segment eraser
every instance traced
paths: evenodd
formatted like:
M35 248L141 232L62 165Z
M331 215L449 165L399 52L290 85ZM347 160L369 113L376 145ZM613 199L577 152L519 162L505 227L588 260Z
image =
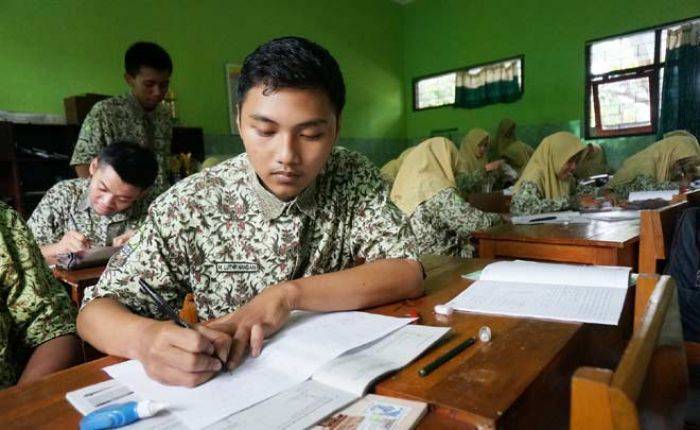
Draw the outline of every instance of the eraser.
M448 316L452 314L454 310L453 308L447 305L436 305L434 309L434 311L438 314L442 315L446 315Z

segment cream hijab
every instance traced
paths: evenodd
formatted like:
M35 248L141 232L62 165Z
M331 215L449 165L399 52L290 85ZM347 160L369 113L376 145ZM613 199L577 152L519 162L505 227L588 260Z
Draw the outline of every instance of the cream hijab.
M391 199L405 214L410 216L419 205L444 189L456 187L455 174L459 166L459 154L455 146L449 139L442 137L435 137L422 142L409 152L400 168L390 194Z
M485 152L480 158L478 155L479 149L479 145L491 137L484 129L476 128L469 131L468 135L465 135L461 142L459 152L461 159L461 167L464 171L469 172L475 171L480 169L484 169L487 162L487 157Z
M579 138L568 132L557 132L543 139L531 157L520 178L515 185L516 192L521 188L524 181L534 182L546 199L553 199L570 196L570 188L571 182L568 180L562 181L558 178L558 174L566 162L573 157L587 149Z
M620 168L614 175L608 186L612 188L632 182L635 178L641 175L647 175L652 177L658 182L666 182L671 180L672 169L677 161L691 158L695 158L700 162L700 146L695 138L680 134L664 138L625 160Z
M388 162L379 170L383 177L384 177L392 182L394 181L403 162L406 157L410 151L415 148L411 147L402 152L399 157Z

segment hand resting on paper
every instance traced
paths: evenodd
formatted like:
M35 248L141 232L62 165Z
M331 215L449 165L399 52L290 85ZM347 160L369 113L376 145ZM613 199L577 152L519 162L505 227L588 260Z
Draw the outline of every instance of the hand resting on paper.
M136 231L132 229L133 230L128 230L122 234L118 236L113 239L112 244L114 246L123 246L136 232Z
M256 357L260 354L264 339L278 331L287 321L291 311L294 307L294 300L296 288L291 281L268 287L246 304L232 313L205 323L207 327L226 333L233 338L228 364L230 368L236 367L242 362L249 347L251 356Z

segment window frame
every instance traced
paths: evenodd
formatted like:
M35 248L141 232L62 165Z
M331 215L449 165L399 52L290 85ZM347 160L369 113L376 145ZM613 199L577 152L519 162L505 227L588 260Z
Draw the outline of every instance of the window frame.
M420 108L417 107L418 102L417 93L418 85L419 81L435 77L458 72L475 68L483 67L509 61L520 60L521 68L521 84L520 88L521 96L525 93L525 54L520 54L501 58L501 59L489 61L471 65L415 77L412 80L413 112L420 112L435 109L454 106L454 102L436 106L431 106Z
M661 62L661 39L662 33L666 28L700 19L700 15L618 34L593 39L585 42L584 56L585 60L584 87L584 136L586 140L653 135L657 133L660 114L660 71L665 68L666 61ZM650 126L627 128L615 130L603 130L600 118L600 104L597 100L598 87L602 84L637 79L645 77L649 79L650 103ZM654 31L654 57L653 64L625 69L615 70L600 74L594 74L590 73L591 61L591 49L594 44L608 40ZM591 129L591 110L595 118L596 125L595 129Z

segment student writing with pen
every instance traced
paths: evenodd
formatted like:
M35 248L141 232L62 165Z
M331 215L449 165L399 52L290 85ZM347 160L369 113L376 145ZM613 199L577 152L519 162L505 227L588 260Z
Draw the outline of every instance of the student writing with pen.
M260 354L264 339L285 325L292 310L329 311L360 309L422 295L423 270L417 259L415 239L400 211L388 200L388 190L376 167L362 155L335 146L340 130L346 91L339 65L326 49L301 37L285 37L263 44L245 59L238 85L237 123L246 152L180 182L163 194L151 205L146 221L120 252L114 255L98 284L86 291L77 323L80 336L104 353L140 360L149 376L165 384L193 386L212 378L222 367L215 355L233 369L250 353L254 357ZM207 321L190 329L177 326L139 289L142 278L174 309L180 309L186 293L193 292L200 321Z
M154 182L158 169L155 157L151 151L129 142L116 142L104 148L90 164L91 177L66 180L56 184L48 191L30 217L28 224L40 246L42 254L49 264L55 263L57 255L85 250L93 246L121 245L128 240L145 217L149 202L143 198L145 193Z

